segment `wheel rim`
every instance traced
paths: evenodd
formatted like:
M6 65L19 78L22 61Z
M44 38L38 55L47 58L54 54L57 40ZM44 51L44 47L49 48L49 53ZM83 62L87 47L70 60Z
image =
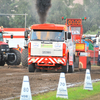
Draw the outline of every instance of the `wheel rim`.
M13 52L14 56L14 60L8 62L10 63L14 63L15 62L17 57L16 56Z

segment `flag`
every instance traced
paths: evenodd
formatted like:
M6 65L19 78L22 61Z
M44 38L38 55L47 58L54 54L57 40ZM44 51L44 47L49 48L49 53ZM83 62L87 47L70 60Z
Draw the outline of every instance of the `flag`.
M94 50L94 47L92 43L89 43L89 50Z

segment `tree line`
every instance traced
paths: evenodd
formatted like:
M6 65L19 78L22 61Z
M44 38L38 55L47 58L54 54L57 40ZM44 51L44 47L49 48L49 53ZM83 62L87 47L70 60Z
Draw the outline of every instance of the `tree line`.
M87 17L87 21L83 21L84 34L85 33L88 31L94 31L100 28L100 11L99 6L100 8L100 0L83 0L83 5L79 4L74 4L73 1L75 0L51 0L51 5L50 9L49 9L46 17L46 21L45 23L65 24L65 20L62 20L62 17L73 18L78 18ZM0 25L1 25L8 28L21 28L25 27L25 16L23 15L15 15L17 16L11 15L4 16L1 14L28 14L26 18L26 27L28 27L34 24L40 24L39 18L36 7L36 0L0 0Z

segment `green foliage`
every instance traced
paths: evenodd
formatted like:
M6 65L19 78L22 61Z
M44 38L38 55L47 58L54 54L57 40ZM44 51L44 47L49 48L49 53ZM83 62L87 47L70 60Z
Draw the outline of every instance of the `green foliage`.
M99 29L100 23L100 5L100 0L83 0L84 2L84 4L83 5L79 4L74 4L73 1L75 0L51 0L51 7L48 12L47 15L46 23L64 24L65 24L65 20L60 19L63 17L72 18L78 18L87 17L87 20L85 21L83 21L83 25L84 33L86 33L89 29L92 32L98 29ZM7 14L28 14L26 18L26 23L27 27L31 26L33 24L39 24L39 17L36 8L36 0L0 0L0 13ZM7 27L25 27L25 16L0 16L0 22L2 26Z
M90 31L94 31L98 29L97 25L93 25L90 29Z
M70 10L66 4L67 0L64 0L62 3L62 0L52 0L52 7L51 7L47 16L47 21L50 23L63 24L65 24L65 21L62 21L62 15L64 17L68 17L66 18L70 17Z
M90 31L90 30L85 33L86 34L96 35L99 31L100 33L100 29L94 31Z

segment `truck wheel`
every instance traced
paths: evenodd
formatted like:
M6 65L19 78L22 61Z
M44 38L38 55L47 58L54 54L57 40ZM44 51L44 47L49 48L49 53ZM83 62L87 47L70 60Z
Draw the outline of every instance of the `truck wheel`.
M64 66L62 66L62 72L67 73L67 64Z
M0 66L4 66L5 65L5 61L1 61L0 64Z
M89 61L87 65L87 70L88 68L91 72L91 62Z
M5 62L9 65L19 65L21 62L21 55L19 51L14 49L12 49L11 48L10 53L14 53L14 55L15 55L13 60L11 61L9 61L9 59Z
M21 56L21 61L23 66L28 67L28 49L23 49Z
M31 63L33 64L28 65L29 71L30 72L34 72L35 70L35 64Z
M100 66L100 62L97 62L97 66Z
M69 65L68 72L69 73L73 73L74 71L74 64L73 66Z

